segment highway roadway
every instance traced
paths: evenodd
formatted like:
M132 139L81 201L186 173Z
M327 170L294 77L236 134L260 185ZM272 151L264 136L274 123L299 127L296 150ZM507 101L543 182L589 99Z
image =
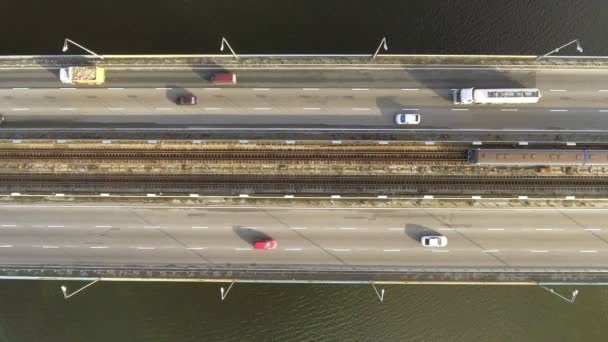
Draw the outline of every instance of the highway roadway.
M215 70L107 70L107 83L100 87L76 87L59 83L54 70L0 70L0 112L7 119L5 128L86 126L91 127L126 126L151 127L293 127L305 129L316 128L396 128L393 121L394 113L404 111L422 113L422 123L414 127L399 127L399 129L489 130L504 129L527 130L608 130L608 70L510 70L453 68L346 70L320 69L318 70L236 70L240 83L236 86L214 86L207 80ZM527 105L465 106L452 104L451 89L470 87L539 87L544 95L539 104ZM200 98L197 106L178 106L175 102L178 96L192 93Z
M604 268L608 266L608 210L505 210L427 209L371 209L357 210L223 208L173 208L114 206L49 206L3 205L0 209L0 263L20 265L34 264L53 265L122 265L157 266L168 265L283 264L331 266L406 266L510 268L537 267L556 269L583 267ZM425 248L420 245L419 237L427 234L442 234L449 238L448 246L444 248ZM262 236L278 240L278 249L269 251L252 250L251 241Z

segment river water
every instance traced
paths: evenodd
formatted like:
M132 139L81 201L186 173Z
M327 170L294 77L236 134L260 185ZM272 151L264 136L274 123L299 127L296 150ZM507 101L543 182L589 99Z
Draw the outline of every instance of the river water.
M604 287L583 287L575 303L570 304L538 287L518 286L386 286L386 300L380 304L370 286L322 285L265 285L237 284L221 303L217 284L99 283L65 301L56 282L2 281L0 287L0 341L375 341L608 341L608 289ZM174 53L217 53L221 36L225 36L238 53L372 53L382 36L388 37L389 53L512 54L541 54L575 38L581 39L586 55L608 55L608 0L427 0L423 1L385 0L226 0L218 1L184 0L161 1L153 0L59 0L53 1L21 0L0 2L0 27L3 33L0 54L57 54L66 36L101 54ZM562 54L576 54L572 46ZM561 288L565 295L573 288Z
M608 1L602 0L333 0L224 0L220 1L186 0L57 0L51 1L29 0L0 1L0 28L3 35L0 54L59 54L64 37L68 37L100 54L175 53L219 53L220 38L225 35L237 53L315 53L320 54L343 53L372 53L384 35L388 38L390 53L424 54L429 53L472 54L542 54L576 38L581 39L586 55L608 55L606 18L608 14ZM577 54L572 45L561 54ZM82 53L75 47L72 53Z
M220 301L219 284L163 283L97 283L65 301L56 282L3 281L0 286L0 341L165 341L169 342L194 341L504 341L524 342L529 341L606 341L608 334L608 289L604 287L578 287L580 293L573 305L536 286L385 285L385 300L381 304L369 285L342 285L236 284L229 292L224 302ZM574 287L556 287L557 292L567 295L573 291ZM67 285L73 290L85 283L72 282Z

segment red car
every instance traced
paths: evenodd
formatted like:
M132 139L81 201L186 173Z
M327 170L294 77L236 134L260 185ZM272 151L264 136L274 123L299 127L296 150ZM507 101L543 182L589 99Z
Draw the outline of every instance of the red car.
M272 239L264 239L262 240L255 240L253 244L255 250L266 250L275 249L278 245L276 241Z
M230 73L216 73L211 77L211 81L215 84L235 84L237 83L237 79L236 74Z

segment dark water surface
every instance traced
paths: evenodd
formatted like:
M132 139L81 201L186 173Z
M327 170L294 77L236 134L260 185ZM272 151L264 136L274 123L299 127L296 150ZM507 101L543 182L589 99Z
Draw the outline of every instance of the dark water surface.
M608 1L601 0L307 0L99 0L5 0L0 2L0 30L2 34L0 54L59 54L64 37L68 37L100 54L175 53L219 53L220 36L225 36L238 53L369 53L374 51L383 35L388 36L390 53L513 54L542 54L576 38L582 41L586 55L608 55L608 24ZM572 46L562 54L577 54Z
M473 286L435 285L386 286L385 302L380 303L369 285L272 285L236 284L222 303L219 297L219 284L123 283L97 283L65 301L56 282L2 281L0 287L0 341L314 341L587 341L606 341L608 334L608 289L604 287L579 287L580 293L574 305L562 300L539 287L531 286ZM571 293L572 287L555 288L563 294ZM80 283L73 282L68 284L74 291Z

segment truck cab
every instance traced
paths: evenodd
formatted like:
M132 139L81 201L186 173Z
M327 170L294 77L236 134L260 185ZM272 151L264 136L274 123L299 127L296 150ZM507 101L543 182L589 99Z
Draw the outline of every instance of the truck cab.
M452 91L453 95L453 103L456 104L470 104L474 103L474 98L473 96L474 88L464 88L462 89L456 89Z

